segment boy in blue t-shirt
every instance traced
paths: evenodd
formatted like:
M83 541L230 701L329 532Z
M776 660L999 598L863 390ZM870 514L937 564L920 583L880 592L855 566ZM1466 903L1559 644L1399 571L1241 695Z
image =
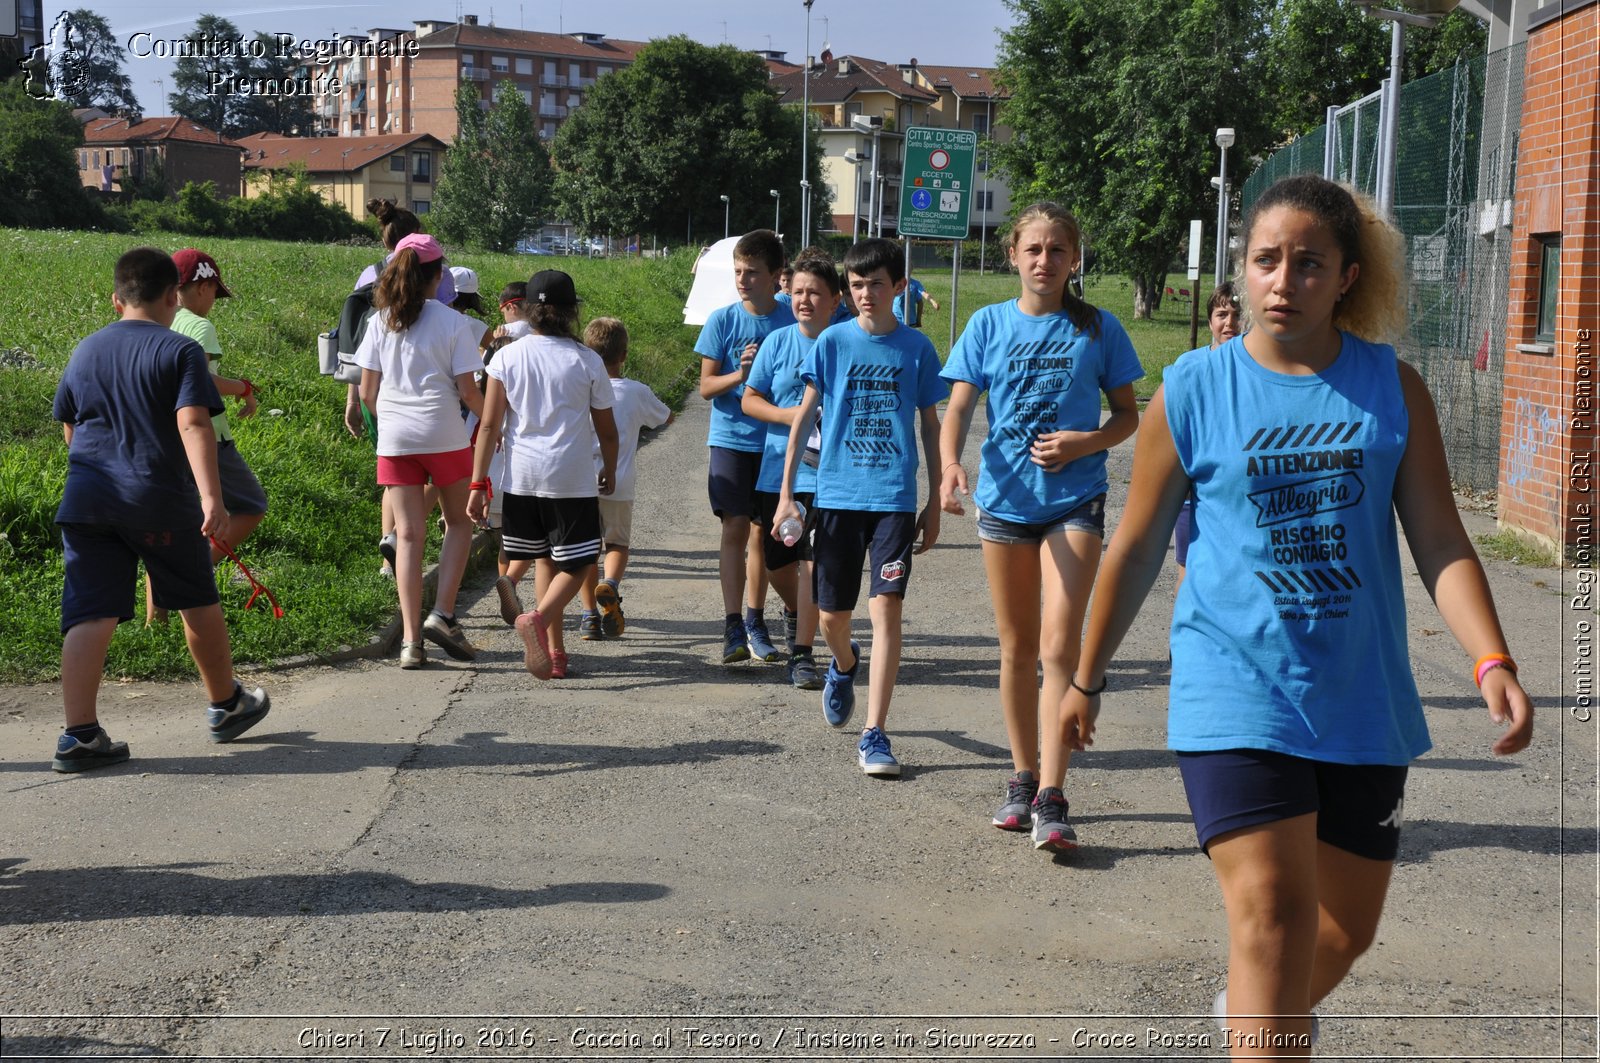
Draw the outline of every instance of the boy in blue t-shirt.
M867 775L898 776L901 769L883 729L900 661L902 607L913 556L933 547L939 532L937 404L948 394L932 342L894 319L890 302L904 285L903 252L892 240L872 239L853 245L843 261L858 318L826 330L811 349L801 373L807 386L791 431L774 525L798 514L794 485L801 454L821 406L821 426L813 548L816 598L823 635L833 656L823 687L823 712L830 726L844 727L853 710L860 649L850 638L852 615L858 599L863 561L870 557L872 575L869 599L875 665L870 674L867 720L858 748L858 763ZM929 501L918 514L916 437L919 421L929 483Z
M765 447L757 486L762 525L775 531L763 537L763 560L770 580L785 603L785 624L789 655L787 680L797 689L812 690L823 686L813 658L813 642L819 620L812 590L810 537L817 473L812 465L801 463L794 488L797 500L808 509L803 533L794 543L787 543L777 534L778 522L774 522L790 431L805 391L801 371L814 344L829 324L840 297L840 279L834 262L824 254L803 254L792 271L791 296L797 323L773 333L761 344L742 397L745 412L766 424Z
M722 660L725 665L753 657L775 662L784 656L772 643L764 619L766 584L760 544L756 491L766 427L742 411L744 384L761 341L771 332L796 322L790 308L776 302L776 278L785 261L781 241L771 230L757 230L743 236L734 247L734 277L740 300L711 312L694 348L702 356L699 394L713 403L707 443L710 449L708 488L712 510L721 521L719 572L725 616ZM744 617L740 617L741 598L745 603Z
M58 772L79 772L128 760L128 744L112 741L98 723L96 703L107 651L117 624L134 617L137 570L141 560L152 577L155 605L182 614L190 649L210 700L208 720L212 742L231 742L267 715L271 701L260 688L247 691L234 679L230 643L214 579L208 537L226 541L229 527L218 470L217 439L211 420L223 407L200 344L169 329L178 309L179 268L165 252L142 246L124 254L115 265L113 302L122 318L81 341L59 380L53 408L69 449L69 472L56 518L64 545L62 684L66 726L51 766Z

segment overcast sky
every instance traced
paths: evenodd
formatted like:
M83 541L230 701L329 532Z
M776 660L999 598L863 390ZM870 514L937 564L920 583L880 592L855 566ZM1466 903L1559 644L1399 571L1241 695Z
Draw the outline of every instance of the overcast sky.
M454 19L463 14L476 14L482 23L547 32L595 32L636 41L682 33L705 44L729 43L742 48L786 50L791 61L799 62L806 46L807 15L801 0L526 0L401 0L380 4L264 4L243 0L103 0L85 5L107 17L124 47L134 33L147 32L161 39L178 39L191 29L197 11L228 17L247 36L257 31L294 34L296 38L327 38L377 27L409 29L415 19ZM873 0L815 0L811 10L812 54L818 54L827 41L836 54L852 53L896 63L913 58L925 64L992 66L1001 28L1011 24L1011 13L1002 0L920 0L902 5ZM125 66L146 116L170 114L164 96L171 91L171 60L128 56ZM60 9L45 5L48 25Z

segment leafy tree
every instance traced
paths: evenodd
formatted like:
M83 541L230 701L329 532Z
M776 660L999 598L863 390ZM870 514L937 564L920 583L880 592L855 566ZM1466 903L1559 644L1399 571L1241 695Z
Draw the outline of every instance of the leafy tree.
M300 130L311 131L315 120L311 96L296 93L281 92L252 94L240 98L231 114L232 127L227 134L236 137L260 133L290 134ZM276 41L266 33L258 32L254 38L262 55L258 58L251 57L242 62L244 76L259 82L277 81L280 86L294 78L297 61L291 56L280 57Z
M596 82L582 108L569 117L555 137L556 193L560 211L586 232L611 234L646 233L668 238L680 237L691 217L705 231L725 213L719 196L728 194L732 229L742 231L770 226L773 203L766 190L791 187L799 167L804 123L799 108L782 107L770 87L767 69L757 56L726 45L711 48L679 35L649 43L631 65ZM815 216L826 216L829 201L820 166L821 152L813 137L809 164ZM782 207L799 220L799 195L783 198Z
M82 141L82 129L65 102L35 100L27 94L22 78L0 80L0 187L6 190L0 197L0 226L87 228L103 221L96 204L89 199L81 184L75 154Z
M459 132L443 160L431 218L432 227L446 239L501 252L513 248L520 237L539 226L552 203L552 177L549 157L537 136L529 106L511 81L499 84L494 103L487 113L480 108L478 92L470 82L462 82L455 94Z
M236 51L233 47L240 39L239 29L229 20L213 14L202 14L197 19L193 30L182 38L202 53L180 56L173 64L173 90L168 99L174 113L215 131L231 134L237 128L247 97L228 92L211 93L214 73L229 77L249 77L249 60L247 56L227 55L217 57L216 53L225 49Z
M1020 205L1035 199L1055 199L1075 212L1103 267L1128 274L1135 286L1135 317L1148 318L1159 302L1168 269L1186 239L1189 219L1215 216L1216 207L1209 181L1217 166L1216 128L1234 126L1238 139L1230 155L1235 164L1272 141L1266 110L1257 104L1256 58L1262 47L1259 0L1010 0L1015 26L1003 35L1000 62L1003 80L1012 93L999 118L1016 132L1011 142L997 145L997 156L1012 180L1012 200Z
M68 13L68 19L73 28L70 40L73 78L58 77L57 83L65 85L70 81L70 102L75 107L96 107L110 113L137 117L141 107L132 89L131 80L121 69L127 55L104 17L88 9L79 8Z

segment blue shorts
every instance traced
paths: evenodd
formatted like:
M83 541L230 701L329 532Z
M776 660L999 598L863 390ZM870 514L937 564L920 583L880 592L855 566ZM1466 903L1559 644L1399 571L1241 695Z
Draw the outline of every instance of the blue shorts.
M747 452L712 445L709 450L708 494L713 513L720 518L756 518L759 514L756 487L763 455L760 451Z
M858 602L863 561L870 559L872 573L869 595L899 594L903 599L911 570L912 553L916 532L916 513L904 512L881 512L827 509L816 509L812 542L814 598L819 609L830 612L852 612Z
M779 494L761 491L757 493L758 505L757 522L763 530L763 560L766 571L776 571L796 562L813 560L811 541L816 525L816 510L814 506L814 493L808 492L795 494L796 499L806 510L803 535L793 546L788 546L771 535Z
M232 441L218 441L218 468L224 507L230 515L253 516L265 515L268 508L268 500L257 478Z
M1077 504L1060 516L1039 523L1019 523L1007 521L979 510L977 525L979 537L984 541L1008 545L1037 545L1053 534L1070 530L1086 531L1103 538L1104 534L1106 493Z
M1178 752L1178 759L1200 846L1204 851L1216 837L1231 831L1313 813L1317 814L1317 837L1321 841L1352 854L1374 860L1393 861L1397 853L1403 813L1403 798L1408 766L1352 765L1316 761L1269 751L1240 749L1214 752Z
M65 633L82 622L110 618L125 622L135 615L138 564L143 562L152 585L152 598L158 608L177 611L217 604L220 600L211 559L211 547L198 526L181 530L139 530L116 525L64 523L59 525L63 539L65 575L62 602L61 632Z
M1175 560L1177 565L1186 567L1189 547L1193 537L1194 502L1191 496L1185 500L1174 525L1174 540Z

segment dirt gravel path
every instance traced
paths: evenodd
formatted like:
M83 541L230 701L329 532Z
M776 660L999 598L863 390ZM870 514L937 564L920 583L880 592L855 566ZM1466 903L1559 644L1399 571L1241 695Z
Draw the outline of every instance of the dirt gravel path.
M102 716L136 754L127 766L75 778L52 775L47 753L60 722L57 689L0 688L0 1054L265 1058L1216 1058L1222 1039L1206 1015L1224 976L1225 924L1210 867L1196 850L1174 758L1163 748L1169 569L1113 668L1096 748L1076 761L1067 788L1084 849L1052 860L988 824L1009 764L997 701L994 626L972 519L946 518L942 544L916 563L906 607L906 652L889 728L908 770L898 782L865 779L854 764L854 734L825 726L817 695L787 689L778 665L710 663L720 634L714 522L703 500L705 405L697 403L643 450L624 640L576 647L574 679L533 682L483 580L466 599L466 622L481 659L402 673L392 660L265 675L275 710L258 732L223 748L203 741L197 684L108 684ZM1411 648L1436 748L1412 770L1401 856L1379 941L1323 1009L1321 1055L1365 1059L1592 1059L1596 1052L1596 727L1558 703L1576 628L1556 570L1490 563L1494 592L1542 716L1534 748L1504 762L1489 755L1493 734L1456 646L1406 563ZM1112 526L1126 490L1131 442L1112 454Z

